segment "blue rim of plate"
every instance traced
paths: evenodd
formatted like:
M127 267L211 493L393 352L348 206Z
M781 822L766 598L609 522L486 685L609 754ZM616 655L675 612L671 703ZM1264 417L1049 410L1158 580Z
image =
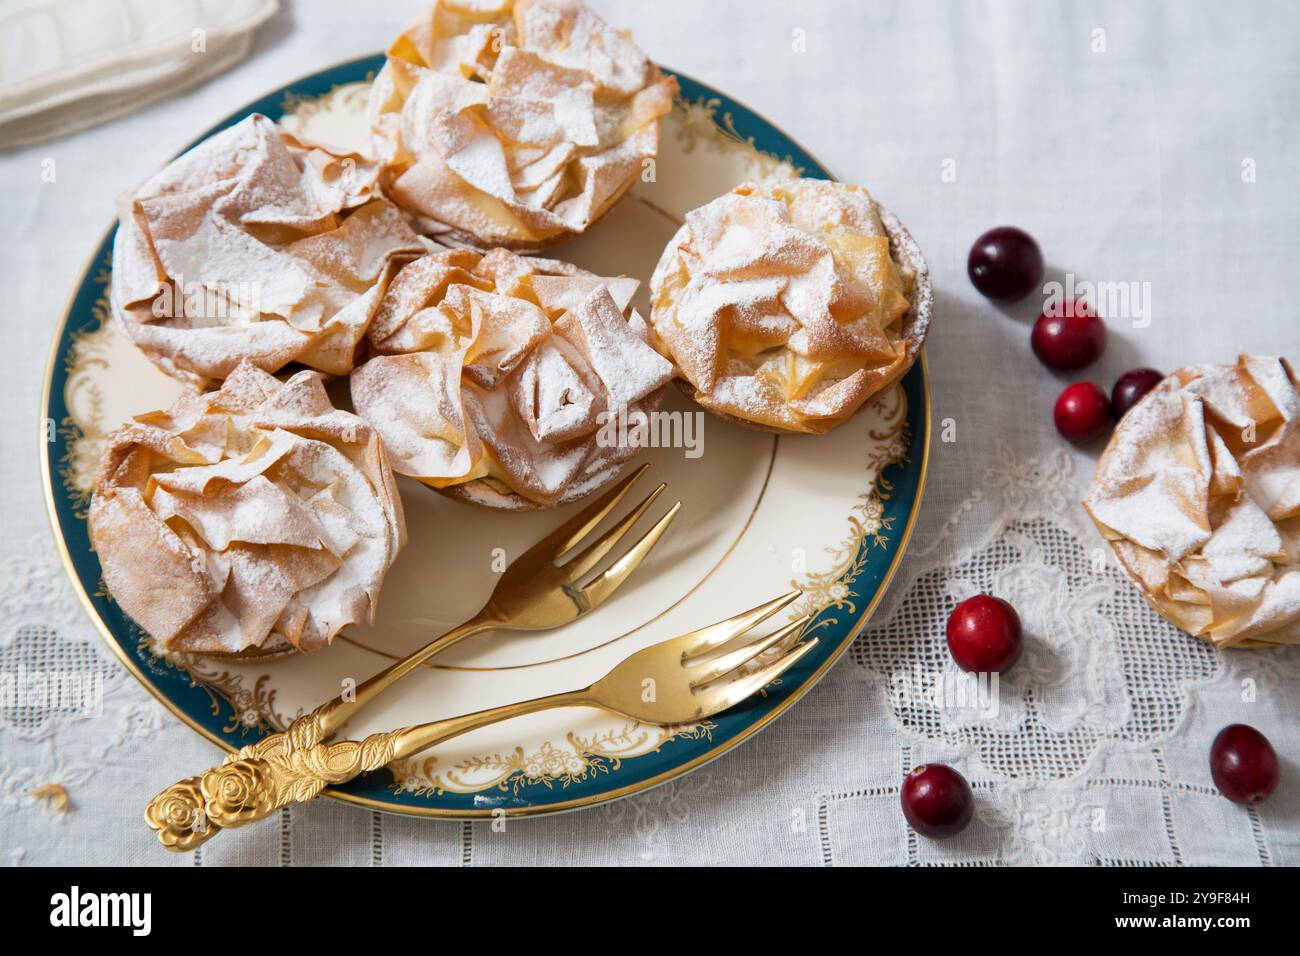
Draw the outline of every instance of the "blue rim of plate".
M928 463L930 420L925 356L901 380L907 403L908 451L902 460L883 469L881 484L889 489L881 514L887 526L904 530L883 545L867 536L844 578L843 600L821 611L810 626L821 639L817 647L764 693L714 718L704 732L671 737L658 750L639 756L598 760L580 778L564 782L505 779L488 790L471 793L396 793L392 775L385 769L324 793L340 800L374 809L414 815L466 819L505 811L509 815L528 815L575 809L638 793L687 772L724 753L775 719L813 686L847 648L877 606L913 532ZM63 314L47 367L41 428L43 485L56 544L80 599L103 638L129 671L183 722L225 750L234 750L255 742L260 733L243 725L230 702L195 682L187 672L149 654L142 633L103 592L100 564L89 543L85 496L69 486L64 473L78 429L70 415L65 393L70 370L67 358L76 338L99 327L106 317L96 306L103 294L103 277L116 228L114 223L87 264ZM709 103L728 121L728 131L750 141L758 150L788 159L808 177L834 179L829 172L796 142L753 111L698 81L665 69L678 80L683 101ZM204 133L193 145L255 112L281 118L287 98L321 97L340 85L367 80L384 65L384 55L376 54L339 64L290 83L239 109ZM47 441L46 422L57 422L53 441Z

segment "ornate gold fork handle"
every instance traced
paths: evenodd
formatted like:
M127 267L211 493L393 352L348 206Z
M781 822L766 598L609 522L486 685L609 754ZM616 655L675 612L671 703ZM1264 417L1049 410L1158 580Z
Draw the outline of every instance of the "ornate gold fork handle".
M295 728L312 714L295 722L286 732L269 736L226 757L221 765L174 784L153 798L144 815L165 848L181 853L198 847L224 828L238 827L262 819L288 804L313 800L326 786L344 783L359 775L416 754L446 740L478 728L518 716L552 708L594 703L585 690L557 694L369 736L358 742L350 740L327 743L307 729L295 736Z
M351 760L357 761L358 769L336 780L326 776L308 799L326 785L345 781L360 773L375 769L396 758L391 757L377 764L366 764L383 748L382 735L375 735L359 744L351 741L341 742L338 754L327 756L323 742L335 734L351 717L385 690L424 662L469 637L501 625L486 608L473 618L433 640L417 651L377 673L358 686L353 695L334 697L293 721L286 730L274 733L226 758L224 766L237 763L252 751L268 755L280 755L281 764L286 762L284 755L292 755L293 763L309 759L325 774L346 768ZM203 811L200 785L214 786L210 771L200 777L187 778L156 797L149 805L145 817L168 848L183 851L199 845L210 837L204 833L208 828L234 825ZM231 770L229 786L240 778ZM281 806L293 801L287 798Z
M419 665L465 639L500 625L487 609L366 680L355 689L355 695L334 697L293 721L286 730L270 734L258 742L228 756L221 766L196 777L186 778L153 798L146 811L146 820L169 850L185 851L201 845L220 828L241 825L296 800L312 799L326 785L343 782L399 758L378 759L394 745L386 739L402 732L373 735L358 743L353 741L325 744L355 713ZM243 811L225 812L224 807L242 807L240 795L244 790L257 807L270 795L279 800L257 816L239 817ZM229 799L219 799L218 794L229 794Z

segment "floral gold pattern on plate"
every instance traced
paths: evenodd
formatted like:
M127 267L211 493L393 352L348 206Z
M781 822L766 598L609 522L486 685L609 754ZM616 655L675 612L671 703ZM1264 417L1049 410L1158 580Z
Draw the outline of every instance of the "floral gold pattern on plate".
M356 804L417 815L453 817L540 813L585 806L644 790L715 758L767 724L802 695L831 666L868 619L901 557L918 508L928 449L930 408L923 362L829 435L773 437L704 417L702 454L689 459L684 448L651 448L636 459L652 465L644 482L668 481L685 513L632 579L598 612L557 632L517 639L500 633L454 648L411 676L343 729L349 738L585 685L636 649L729 615L765 596L801 586L807 595L784 612L790 621L810 612L818 647L763 694L700 724L665 728L586 708L568 708L524 717L473 732L326 793ZM51 520L73 581L104 639L135 676L184 722L230 752L251 746L339 691L343 681L363 679L476 611L494 585L496 572L582 504L535 513L497 514L448 500L412 481L399 479L410 541L387 577L376 625L348 629L324 652L267 663L157 656L146 637L105 594L85 523L90 477L109 430L136 413L167 407L181 386L162 375L108 321L109 231L73 293L48 366L42 453ZM582 236L554 247L551 254L601 275L631 275L645 282L684 213L743 182L830 176L816 160L769 123L718 92L678 74L682 94L664 122L657 164L618 205ZM383 57L372 56L330 68L267 95L222 122L221 129L255 111L284 120L294 132L342 148L365 147L365 89ZM696 408L671 388L663 409L689 416ZM183 815L186 795L177 791L158 812ZM633 304L647 310L644 287Z

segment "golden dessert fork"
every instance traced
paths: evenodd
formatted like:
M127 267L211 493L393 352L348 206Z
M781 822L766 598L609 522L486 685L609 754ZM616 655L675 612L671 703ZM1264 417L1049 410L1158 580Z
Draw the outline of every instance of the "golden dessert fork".
M753 638L748 632L801 595L795 591L742 614L635 652L588 687L368 736L360 741L295 743L289 750L264 740L227 757L224 764L173 785L152 800L144 816L166 848L179 852L194 848L222 829L246 825L290 804L311 800L328 785L337 785L475 729L526 714L561 707L587 706L605 709L636 721L669 725L695 722L734 706L771 683L808 653L818 642L792 643L810 619L807 615L767 635ZM759 657L773 648L768 660Z
M364 681L351 694L340 694L292 722L287 730L266 736L257 746L285 751L312 746L333 736L353 715L418 666L465 639L489 630L549 630L571 622L603 604L624 582L652 550L682 507L677 501L639 540L585 585L581 583L624 538L667 486L662 483L615 525L574 556L568 557L625 497L632 486L650 467L645 463L594 502L523 553L505 569L485 606L473 617ZM555 563L568 556L564 564Z

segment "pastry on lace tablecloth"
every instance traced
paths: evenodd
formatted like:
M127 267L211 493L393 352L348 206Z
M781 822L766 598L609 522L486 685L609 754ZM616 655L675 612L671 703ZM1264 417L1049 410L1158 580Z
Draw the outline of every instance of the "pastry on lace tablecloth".
M1300 403L1296 375L1285 359L1242 356L1235 365L1193 365L1171 374L1123 417L1102 457L1084 505L1126 569L1158 612L1184 631L1220 646L1270 646L1300 643Z

